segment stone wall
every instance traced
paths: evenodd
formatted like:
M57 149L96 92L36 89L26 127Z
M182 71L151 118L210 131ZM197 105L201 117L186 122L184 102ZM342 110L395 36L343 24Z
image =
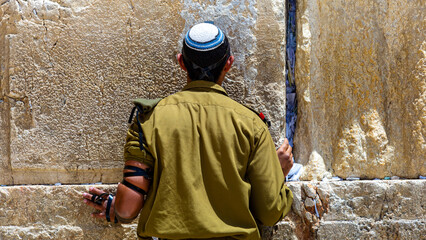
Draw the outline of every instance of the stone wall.
M360 181L318 182L314 183L302 182L288 184L295 196L292 212L281 222L274 227L264 228L263 233L263 239L376 239L423 239L426 234L426 210L423 205L426 192L426 181L418 180L400 180L398 181ZM90 218L91 208L82 203L81 192L87 191L89 186L67 185L69 186L20 186L0 188L0 239L112 239L136 239L136 219L132 224L122 225L109 224L103 221ZM106 190L115 191L116 185L103 185L97 186ZM317 206L318 218L314 206Z
M72 184L101 182L116 183L121 179L122 149L132 99L164 97L181 89L187 81L175 58L181 47L181 39L190 26L201 21L212 20L224 30L229 37L236 60L224 86L232 98L266 113L273 122L271 132L276 144L283 141L285 120L285 0L226 0L208 1L186 0L115 0L0 0L0 185L34 184L31 186L16 186L0 187L0 239L135 239L135 224L114 226L88 218L90 209L82 204L80 193L89 187L78 185L46 186L53 183ZM335 0L315 1L299 0L297 4L297 32L296 81L298 96L298 119L294 153L297 161L305 165L304 180L318 180L335 176L371 179L395 175L413 179L426 174L425 110L426 86L425 6L421 0L380 1L376 0L348 1ZM295 194L293 210L285 220L274 227L264 229L264 239L422 239L425 234L425 180L405 180L401 181L331 181L288 183ZM101 185L105 189L115 191L115 185Z
M1 6L1 96L0 109L2 137L0 143L1 184L48 183L115 182L119 180L122 146L131 99L138 97L163 97L178 91L185 83L184 74L178 67L174 56L180 51L182 34L194 23L206 20L213 20L226 31L230 38L236 60L225 87L234 99L263 111L272 118L273 126L271 131L276 143L282 142L285 104L284 87L285 5L280 1L219 1L208 5L193 1L149 1L142 3L125 1L109 4L93 1L17 1L5 1ZM370 0L354 3L347 3L340 1L298 1L298 41L296 75L299 105L295 147L296 161L306 165L304 179L321 179L326 176L357 177L370 179L396 175L412 179L426 174L425 109L426 88L425 75L425 23L425 8L420 1L390 1L385 4L380 1Z
M0 142L0 184L35 184L100 182L111 183L120 181L122 165L122 148L133 98L151 98L164 97L181 89L187 83L184 73L178 66L175 55L180 52L183 35L193 24L211 19L228 34L236 61L225 87L233 98L263 111L273 119L272 133L276 142L282 134L285 110L284 79L284 56L285 16L284 3L279 1L245 1L241 0L219 1L208 5L195 1L152 0L148 1L83 1L10 0L2 2L0 9L1 23L0 43L2 68L0 114L2 135Z
M350 1L334 0L316 1L298 0L297 18L298 44L296 59L296 78L299 107L298 112L298 123L295 136L295 153L297 160L308 166L303 179L321 179L325 176L356 177L370 179L396 175L407 178L415 178L426 174L426 112L425 108L426 98L426 6L422 0L380 1L376 0Z

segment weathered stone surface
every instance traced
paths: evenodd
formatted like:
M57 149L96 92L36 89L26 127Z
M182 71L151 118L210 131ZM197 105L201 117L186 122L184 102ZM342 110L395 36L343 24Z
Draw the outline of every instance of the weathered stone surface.
M131 109L131 99L139 97L151 98L164 97L181 89L186 81L183 71L179 69L175 56L180 50L182 37L192 24L212 19L228 34L236 60L225 87L233 98L265 112L271 116L273 122L272 135L276 141L283 135L285 107L284 83L285 3L277 0L244 1L240 0L222 1L207 4L192 0L170 1L151 0L147 1L86 1L9 0L1 2L0 11L1 86L0 105L1 132L0 149L0 184L18 184L107 182L111 183L119 181L122 164L122 147L127 126L126 122Z
M322 180L324 178L330 178L332 177L330 173L330 172L327 171L327 168L324 160L320 154L319 154L315 151L313 151L310 155L308 161L304 167L304 170L301 176L302 179L318 180Z
M8 61L9 63L8 55L9 57L8 39L6 37L8 29L6 23L0 20L0 183L11 184L12 182L10 156L10 114L9 110L10 108L10 104L9 99L4 97L8 92L9 90L9 68ZM0 16L2 16L2 13L0 9Z
M398 180L396 181L359 181L321 182L311 183L305 182L287 183L293 192L295 199L292 207L292 211L284 220L273 227L263 229L264 239L423 239L426 234L426 209L424 204L426 193L426 180ZM0 187L0 239L18 239L24 236L28 239L84 239L130 239L136 239L135 231L137 220L129 225L113 225L90 217L91 208L82 203L81 192L88 190L88 185L65 185L60 186L28 186ZM110 192L115 192L116 185L99 185L97 186ZM312 203L315 200L319 218Z
M298 161L309 166L305 170L304 179L317 179L321 177L311 171L319 171L308 160L313 153L319 154L324 161L326 169L329 173L342 177L381 178L395 175L407 178L416 178L420 175L426 175L426 127L426 113L425 109L426 95L426 42L426 8L423 0L380 1L376 0L354 1L329 0L323 1L311 1L303 0L298 2L297 19L298 28L296 65L296 81L298 97L298 120L295 139L295 155Z
M92 239L115 239L134 240L138 239L136 233L136 229L137 225L100 227L92 226L87 229L80 227L57 225L52 226L40 225L31 227L13 226L8 226L6 227L0 226L0 239L10 240L15 239L41 240L48 239L75 239L79 240Z
M292 233L281 239L294 238L294 234L299 239L424 239L426 228L426 209L423 203L426 195L426 180L417 180L403 181L398 181L355 181L351 182L343 181L336 182L298 183L288 183L295 197L291 212L286 219L287 223L281 233L277 232L278 226L272 230L277 236L292 229ZM317 210L311 206L314 198ZM272 239L274 235L270 234L268 239ZM315 191L315 196L311 193Z
M396 181L352 181L297 183L288 183L295 197L291 213L284 219L288 222L280 233L277 232L278 226L268 232L271 240L274 236L271 231L281 237L282 232L287 232L292 229L292 235L285 235L290 238L305 239L422 239L426 231L426 209L423 203L426 195L426 180L398 180ZM411 225L414 231L408 231Z
M192 24L211 19L228 34L236 60L225 86L232 98L261 110L271 117L273 124L271 132L277 144L283 135L285 99L284 89L285 25L285 0L223 0L204 2L195 0L101 1L75 0L0 0L0 184L18 184L106 182L112 183L120 180L122 148L131 99L138 97L163 97L178 91L185 83L184 73L178 68L175 57L181 47L181 38ZM351 2L334 0L318 1L298 1L298 40L296 78L299 101L299 115L295 143L295 157L305 165L304 179L318 180L330 176L374 178L394 175L417 178L419 174L426 175L425 124L426 77L425 6L421 0L378 1L372 0ZM295 196L292 213L274 227L264 229L264 239L426 239L425 181L393 181L316 182L288 183ZM58 186L30 186L0 187L0 239L136 239L135 224L114 226L88 217L92 209L82 204L80 193L90 186ZM105 189L114 191L115 185L101 185Z
M322 182L318 184L317 188L322 190L327 193L330 202L328 213L324 214L324 220L329 221L356 220L360 218L364 219L383 220L401 219L412 220L424 218L426 209L423 203L426 195L426 181L422 180L405 181L402 180L398 181L373 181L333 182Z
M376 239L380 240L397 239L411 240L412 239L425 239L426 233L426 220L386 220L384 221L379 221L375 222L371 221L363 221L351 222L347 221L327 222L321 223L318 228L317 239L337 240L346 239Z
M136 234L136 220L133 224L123 225L116 225L93 219L90 216L92 209L83 203L81 193L88 190L88 186L22 186L18 187L6 187L0 188L0 239L17 239L21 238L26 239L137 239ZM115 186L102 185L98 186L106 190L115 191Z

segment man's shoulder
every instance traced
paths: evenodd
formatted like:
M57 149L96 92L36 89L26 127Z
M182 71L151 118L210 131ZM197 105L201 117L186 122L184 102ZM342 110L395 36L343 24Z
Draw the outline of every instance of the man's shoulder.
M220 108L226 109L230 111L234 114L236 114L248 120L252 121L256 124L266 124L266 126L270 126L269 120L265 117L263 113L258 111L254 108L246 104L238 102L226 95L220 94L213 92L197 92L197 93L186 91L181 91L174 94L168 96L164 98L158 103L157 107L159 107L163 110L167 111L167 106L170 106L182 104L193 104L198 105L204 107L210 107L214 106ZM202 96L197 96L197 94L206 94Z
M225 95L219 94L215 92L197 92L181 91L174 94L168 96L162 99L158 104L158 106L163 106L181 104L194 104L202 106L215 106L234 110L238 113L246 115L251 117L255 117L256 115L255 111L251 110L251 108L240 103Z

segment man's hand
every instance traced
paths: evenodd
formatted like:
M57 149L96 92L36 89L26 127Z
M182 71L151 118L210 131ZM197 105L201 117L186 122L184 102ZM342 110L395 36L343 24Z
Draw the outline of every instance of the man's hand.
M277 153L281 166L284 176L286 177L288 174L293 165L293 159L292 148L289 144L288 140L286 139L285 139L283 144L278 148Z
M104 193L106 193L105 192L99 189L93 187L89 188L89 193L83 193L84 203L99 211L91 214L91 216L95 218L106 219L107 204L108 200L104 200L101 204L97 204L97 203L91 201L93 195L98 195L98 196ZM109 214L111 221L112 222L114 222L115 216L114 208L115 202L115 196L112 201L110 209Z

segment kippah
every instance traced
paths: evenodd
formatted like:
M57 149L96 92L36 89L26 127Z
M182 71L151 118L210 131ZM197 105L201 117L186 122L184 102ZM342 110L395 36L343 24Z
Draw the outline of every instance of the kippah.
M230 47L228 39L221 29L216 26L213 23L205 22L193 26L186 34L183 41L182 53L184 65L187 67L189 77L194 80L205 80L215 82L221 71L225 65L227 60L230 55Z
M192 27L187 33L185 37L185 44L190 48L197 51L210 51L215 49L221 45L225 41L225 37L223 33L219 28L214 25L210 23L201 23Z

